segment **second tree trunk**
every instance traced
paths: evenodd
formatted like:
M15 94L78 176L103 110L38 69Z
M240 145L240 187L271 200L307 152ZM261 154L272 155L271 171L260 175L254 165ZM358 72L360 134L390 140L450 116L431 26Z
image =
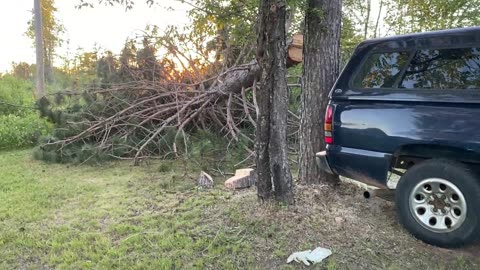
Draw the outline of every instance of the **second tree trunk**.
M325 148L323 122L324 124L324 114L328 101L328 95L339 73L340 57L341 2L341 0L308 0L305 18L304 51L303 81L302 85L301 108L300 139L299 180L304 183L336 182L338 178L320 171L316 165L315 160L315 153Z

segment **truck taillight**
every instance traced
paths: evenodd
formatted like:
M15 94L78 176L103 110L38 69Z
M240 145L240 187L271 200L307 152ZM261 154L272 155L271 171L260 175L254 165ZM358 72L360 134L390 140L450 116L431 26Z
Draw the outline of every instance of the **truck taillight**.
M332 135L333 129L333 114L334 109L332 105L328 105L326 110L324 122L324 139L326 144L333 144L333 133Z

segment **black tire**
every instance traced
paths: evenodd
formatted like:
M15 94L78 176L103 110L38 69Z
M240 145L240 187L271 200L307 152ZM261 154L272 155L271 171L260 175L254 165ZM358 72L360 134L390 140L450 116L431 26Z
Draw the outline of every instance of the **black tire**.
M466 165L462 163L448 160L436 159L431 159L414 166L404 174L397 185L395 198L398 217L402 225L415 237L425 242L439 247L452 248L468 245L480 239L480 212L477 207L480 207L480 183L476 174ZM424 180L431 178L439 178L450 182L456 186L464 196L467 210L464 221L455 230L448 232L435 232L428 229L417 220L410 209L410 197L413 190L418 184Z

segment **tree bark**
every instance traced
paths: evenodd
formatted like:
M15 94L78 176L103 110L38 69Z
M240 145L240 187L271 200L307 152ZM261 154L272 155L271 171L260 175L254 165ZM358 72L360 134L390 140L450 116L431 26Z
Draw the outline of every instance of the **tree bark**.
M258 106L255 140L256 164L257 182L256 182L258 198L263 201L267 200L271 197L272 191L272 185L270 169L269 143L270 141L270 109L271 105L270 94L270 89L265 88L267 84L266 77L266 68L268 68L265 62L266 54L264 46L269 42L266 35L266 22L268 18L269 11L269 5L271 1L267 0L261 0L260 2L257 44L257 61L260 65L262 73L261 84L260 83L261 91L256 91L256 98Z
M326 173L318 169L315 162L315 153L325 148L324 137L324 114L328 101L328 95L339 73L340 59L341 2L341 0L308 0L305 21L304 47L304 59L301 104L300 138L299 177L300 182L310 184L320 183L324 181L334 183L338 182L338 177Z
M370 17L371 9L371 0L367 0L366 3L367 1L366 19L364 25L364 39L367 39L368 35L368 30Z
M255 81L259 80L263 71L257 61L254 60L249 63L244 65L241 67L233 67L231 71L227 72L225 75L218 78L221 82L211 89L209 91L217 91L223 93L227 95L231 93L241 93L242 88L247 88L253 85Z
M257 121L256 144L257 185L259 198L263 200L270 198L273 183L274 192L276 200L289 204L293 202L293 181L288 162L287 151L287 124L288 106L287 69L286 64L287 54L285 49L286 45L286 0L262 0L260 4L257 58L262 70L261 91L257 91L257 101L259 109L259 113Z
M54 81L54 77L53 70L54 69L53 64L53 53L50 49L44 48L44 74L45 80L47 83L51 83Z
M378 34L379 23L382 11L383 5L383 0L380 0L380 5L377 17L376 23L375 25L374 38L376 38Z
M222 83L218 84L209 91L215 91L226 94L227 96L231 93L241 93L242 88L247 88L253 85L255 81L260 80L262 75L262 68L259 64L257 60L255 60L243 65L234 67L228 72L218 78ZM288 56L287 67L296 65L302 62L302 55L297 53L297 50L301 50L303 45L303 36L297 36L288 44L288 48L285 51Z
M45 78L45 74L43 40L42 19L41 0L34 0L34 14L35 32L36 54L36 88L35 95L36 99L40 99L45 95L44 84Z

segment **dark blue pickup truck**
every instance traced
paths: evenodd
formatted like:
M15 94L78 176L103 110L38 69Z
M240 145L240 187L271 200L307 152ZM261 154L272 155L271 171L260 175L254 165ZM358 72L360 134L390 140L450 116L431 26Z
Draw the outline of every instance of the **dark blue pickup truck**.
M326 150L317 154L317 163L326 171L364 182L387 190L387 182L391 174L401 175L395 191L395 201L400 222L416 237L428 243L444 247L455 247L471 243L480 238L480 27L475 27L405 35L369 40L360 44L339 78L331 92L324 125Z

